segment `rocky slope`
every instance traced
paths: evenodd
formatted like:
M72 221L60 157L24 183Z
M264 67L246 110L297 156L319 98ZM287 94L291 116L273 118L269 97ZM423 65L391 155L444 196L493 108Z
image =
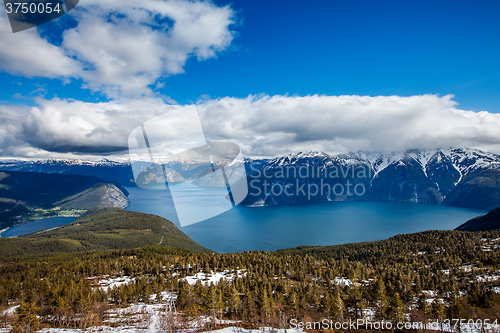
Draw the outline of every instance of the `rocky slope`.
M240 204L247 206L259 206L328 201L358 201L362 200L418 202L450 205L464 207L490 209L500 207L500 156L475 149L465 148L450 148L450 149L416 150L393 153L352 153L333 156L320 152L299 153L274 159L259 170L255 170L248 175L249 196Z
M20 216L36 209L51 209L58 207L65 209L89 209L95 206L123 208L131 204L127 198L128 193L117 183L106 182L99 178L89 176L48 174L33 172L22 172L0 171L0 226L10 226Z

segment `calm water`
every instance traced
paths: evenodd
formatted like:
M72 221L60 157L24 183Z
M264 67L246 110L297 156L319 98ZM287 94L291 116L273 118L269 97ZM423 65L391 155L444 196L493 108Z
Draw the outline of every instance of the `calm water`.
M334 202L303 205L249 208L237 207L222 214L199 223L181 227L181 230L201 245L218 252L232 252L248 250L273 250L304 245L329 245L385 239L400 233L409 233L433 229L445 230L455 228L473 217L487 213L483 210L467 209L425 204L389 202ZM163 216L180 226L169 192L165 190L126 188L130 193L129 199L133 203L126 209ZM203 193L213 193L222 198L227 192L210 189L201 189L197 192L187 192L185 196L192 198L193 205L198 202L205 203L198 197Z
M4 232L2 232L0 236L5 238L10 237L19 236L42 230L50 229L59 226L71 223L77 218L74 217L54 217L48 218L38 220L28 223L19 225L9 229Z
M304 245L329 245L385 239L400 233L409 233L433 229L453 229L473 217L487 213L486 211L425 204L388 202L337 202L290 206L261 207L255 208L236 207L224 213L201 222L181 227L169 191L157 189L128 188L131 205L126 209L162 216L172 221L185 233L201 245L218 252L236 252L248 250L273 250ZM207 202L207 194L214 195L221 199L227 194L226 190L201 188L182 191L182 186L177 188L176 194L183 193L180 207L184 215L189 207L184 204L189 201L198 208L206 206L207 215L214 211L227 207L227 201L221 200L215 203ZM14 227L2 233L1 237L13 237L70 223L76 218L55 217L36 221ZM204 209L193 210L193 215L203 214Z

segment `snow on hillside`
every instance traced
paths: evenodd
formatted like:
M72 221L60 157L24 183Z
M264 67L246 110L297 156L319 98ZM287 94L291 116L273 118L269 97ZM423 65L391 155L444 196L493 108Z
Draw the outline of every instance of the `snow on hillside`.
M214 284L215 286L221 280L230 281L235 278L235 272L232 273L228 270L221 272L215 272L211 271L211 273L205 273L202 271L192 276L187 276L185 279L188 284L193 285L200 281L204 285ZM243 278L246 274L246 270L237 270L236 274L238 278Z
M230 326L222 329L214 330L209 331L204 329L203 332L220 333L303 333L304 331L300 329L296 328L282 329L278 329L270 327L262 327L258 329L247 329L240 327L234 326ZM100 327L95 327L88 330L72 329L56 329L52 328L48 329L43 329L37 332L44 333L75 333L98 332L121 333L135 333L139 331L130 327L115 327L117 328L102 326ZM161 332L153 327L151 328L140 331L150 333L157 332ZM185 329L183 330L178 330L178 332L193 332L193 329ZM2 332L1 328L0 332Z
M369 165L374 171L374 177L390 165L398 164L404 165L404 159L413 159L420 165L425 173L427 165L432 158L439 162L442 158L441 154L446 158L450 159L455 167L463 176L472 171L483 169L493 169L500 170L500 156L495 154L471 148L450 148L446 149L428 149L422 150L414 149L403 152L360 152L354 153L333 155L331 156L325 153L316 151L311 151L307 153L302 152L295 154L291 154L273 159L266 166L267 168L280 166L297 165L321 165L327 167L334 164L345 166L354 165Z
M462 177L472 171L487 169L491 169L500 170L500 155L495 154L471 148L449 148L447 149L433 149L419 150L415 149L404 152L380 153L369 153L361 152L357 154L371 165L375 172L375 176L383 170L392 164L401 163L404 158L411 158L420 164L426 174L426 167L428 163L436 154L441 153L452 161L454 167L461 173ZM441 161L441 156L437 154L436 160Z
M100 278L96 277L90 277L86 279L91 280L98 280L98 282L93 284L92 283L92 287L100 288L102 290L106 292L107 292L111 289L134 282L136 278L130 278L132 277L128 276L113 278L108 275L104 276Z

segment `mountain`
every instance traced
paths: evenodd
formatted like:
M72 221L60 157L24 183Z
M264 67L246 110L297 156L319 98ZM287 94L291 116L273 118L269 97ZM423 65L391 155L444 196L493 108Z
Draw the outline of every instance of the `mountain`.
M465 231L483 231L500 230L500 208L492 210L485 215L479 216L474 218L459 226L454 230Z
M198 252L211 252L195 242L182 232L171 222L158 216L129 211L117 208L105 208L99 207L89 211L82 217L70 224L54 229L14 238L0 238L0 252L3 257L51 253L64 253L86 251L116 249L128 249L146 246L157 246L177 248Z
M450 149L414 150L392 153L367 153L363 152L343 154L333 156L320 152L299 153L273 159L261 168L252 172L247 175L249 194L241 204L245 206L262 206L311 202L336 201L398 201L440 204L463 207L490 209L500 207L500 156L475 149L465 148L450 148Z
M72 159L46 159L48 160L30 161L24 161L14 160L0 161L0 171L38 172L42 173L72 175L84 175L97 177L109 182L117 182L125 186L131 187L136 185L131 163L127 162L117 162L104 159L97 161L91 161ZM194 180L194 184L199 186L216 187L225 186L218 180L207 177L200 179L198 177L207 175L211 172L212 168L210 164L192 160L184 159L169 161L163 165L153 164L146 162L137 162L133 164L138 177L137 181L140 185L144 185L168 182L182 182ZM261 167L269 161L264 159L252 160L246 159L243 161L238 161L227 163L217 163L213 166L217 169L226 165L230 177L240 177L242 164L246 168L247 174L253 168Z
M0 227L11 226L19 216L25 215L37 209L53 209L57 207L64 209L89 209L96 206L115 207L123 208L130 204L127 198L128 193L117 183L106 182L99 178L90 176L49 174L34 172L22 172L0 171Z
M262 206L331 201L396 201L429 203L471 208L492 209L500 206L500 156L472 148L448 148L450 149L409 150L404 152L378 153L354 152L332 156L321 152L298 153L270 159L217 162L213 164L188 159L168 160L163 166L144 162L131 164L108 161L52 160L24 162L16 161L0 161L0 170L6 170L70 174L80 174L97 176L107 181L116 181L127 186L136 186L132 170L136 173L138 186L158 183L191 181L193 185L208 187L220 187L226 185L221 173L213 171L224 167L230 183L239 178L246 170L249 195L239 204L246 206ZM0 209L11 209L17 214L22 207L12 205L4 207L0 205ZM238 186L231 185L234 191Z
M46 159L48 160L30 161L21 161L17 160L5 161L0 161L0 170L5 171L37 172L42 173L58 174L71 175L69 174L92 176L97 177L110 182L117 182L125 186L135 186L134 178L130 163L126 163L116 162L105 159L98 161L89 161L73 159Z
M167 182L181 182L192 181L192 184L203 187L225 187L225 181L221 173L213 172L224 167L229 180L237 180L244 175L244 173L248 174L256 169L260 169L270 161L266 159L250 159L247 158L240 160L217 162L213 164L190 160L181 160L169 161L162 165L158 164L152 164L146 167L134 166L138 175L136 182L140 186Z

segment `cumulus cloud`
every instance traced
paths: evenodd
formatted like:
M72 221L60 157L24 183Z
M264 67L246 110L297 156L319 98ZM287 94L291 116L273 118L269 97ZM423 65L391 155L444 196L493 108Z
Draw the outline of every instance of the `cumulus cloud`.
M46 40L40 37L34 28L14 34L10 33L2 33L0 40L0 69L14 75L23 75L29 77L33 77L38 76L52 78L67 78L78 77L81 73L81 64L77 61L67 56L64 49L51 44ZM7 16L0 15L0 26L9 25Z
M404 97L396 96L271 96L263 95L244 98L225 98L202 101L197 107L205 135L212 140L230 141L239 144L243 154L253 157L272 157L301 151L318 150L333 154L350 151L398 151L416 148L445 148L455 146L467 146L500 153L500 114L460 110L451 95L446 96L428 95ZM169 105L160 99L149 98L112 102L95 103L58 99L47 100L39 98L37 107L27 108L4 106L0 108L0 130L0 154L4 156L39 156L57 153L96 154L115 154L127 156L127 139L132 130L146 121L172 110L187 110L188 106Z
M38 157L42 156L49 157L52 153L69 154L99 154L124 153L128 148L126 139L132 130L146 120L174 109L176 106L167 105L161 99L150 99L134 100L119 102L115 101L98 103L88 103L80 101L60 99L47 100L39 97L37 107L24 108L3 106L0 110L0 149L2 156Z
M149 86L155 84L159 78L182 72L187 58L193 56L200 60L216 57L217 53L226 49L232 42L235 33L228 28L234 23L234 12L229 6L219 7L209 1L163 0L147 0L143 1L129 0L85 0L71 11L79 24L75 27L64 31L61 46L55 46L39 35L36 30L32 29L16 34L2 35L0 42L0 69L13 73L31 77L36 76L55 78L81 78L91 90L103 92L111 97L152 95Z
M207 135L216 138L231 140L241 145L244 153L251 156L276 156L300 151L317 150L333 153L364 150L369 151L397 151L415 148L434 148L456 146L475 147L500 152L500 114L466 111L458 109L452 95L443 96L429 95L404 97L396 96L308 96L304 97L288 96L265 96L250 96L244 99L230 98L223 98L206 102L198 106Z

